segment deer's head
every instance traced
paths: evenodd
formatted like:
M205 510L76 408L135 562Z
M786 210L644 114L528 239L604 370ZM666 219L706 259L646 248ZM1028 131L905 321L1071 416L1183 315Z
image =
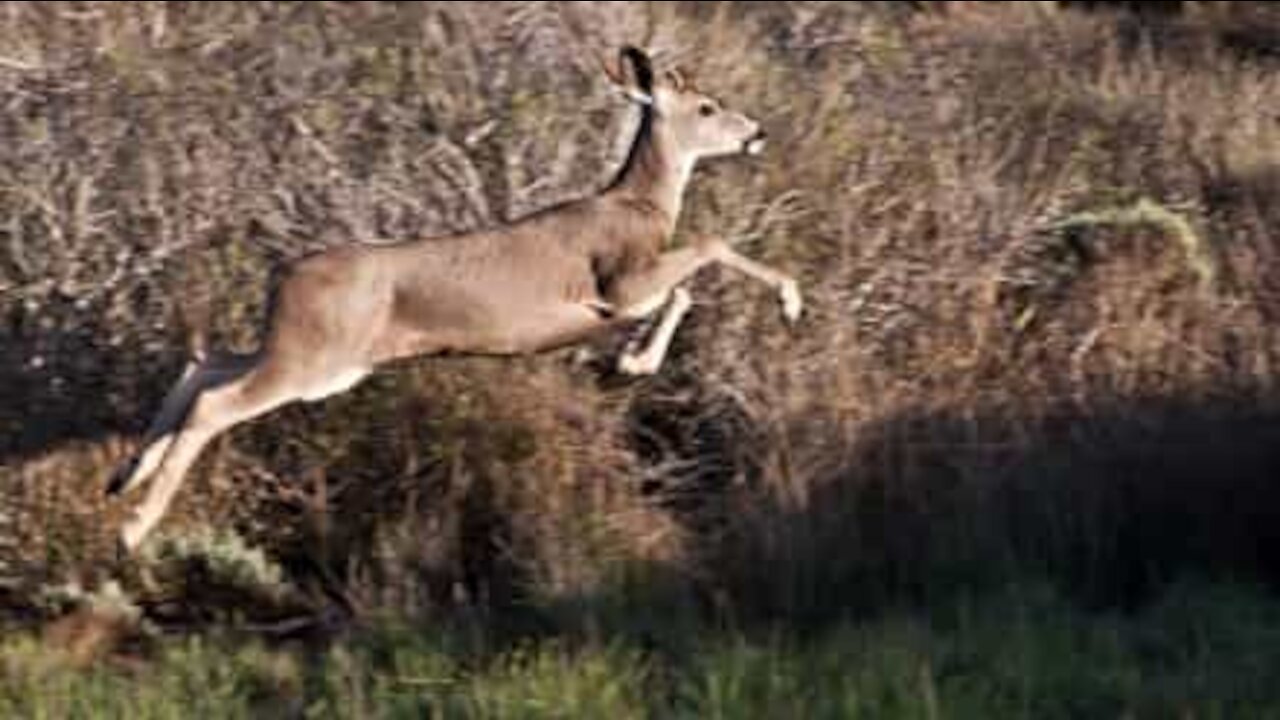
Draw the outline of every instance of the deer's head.
M605 63L605 70L616 88L627 98L646 107L651 114L656 129L674 143L679 152L692 159L744 153L756 154L764 149L765 135L759 123L743 114L726 108L721 101L699 90L678 70L673 69L656 76L649 55L632 45L622 48L617 64Z

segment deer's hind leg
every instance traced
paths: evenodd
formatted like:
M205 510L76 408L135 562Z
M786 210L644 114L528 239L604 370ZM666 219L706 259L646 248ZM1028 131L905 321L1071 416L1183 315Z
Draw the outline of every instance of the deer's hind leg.
M197 393L183 426L174 433L155 473L155 479L146 497L121 532L122 550L133 551L154 528L169 507L186 474L207 444L224 431L296 400L316 400L347 389L363 378L368 371L354 367L334 372L328 369L320 371L289 363L277 362L268 357L223 384L206 387Z
M181 428L196 397L205 390L225 383L244 373L252 366L254 359L251 355L224 354L190 361L162 402L161 407L143 437L141 449L115 470L109 481L106 491L108 495L121 495L139 487L155 472L170 447L175 436Z

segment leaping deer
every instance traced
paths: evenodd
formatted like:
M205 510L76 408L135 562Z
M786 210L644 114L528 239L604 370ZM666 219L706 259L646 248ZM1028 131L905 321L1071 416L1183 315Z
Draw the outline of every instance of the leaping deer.
M621 353L616 365L623 374L650 374L659 370L677 328L692 304L689 292L677 286L707 264L721 263L776 288L787 322L798 320L803 303L795 280L740 255L719 239L701 239L679 249L664 249L675 230L684 191L697 159L761 151L765 135L758 123L691 87L675 69L656 77L649 56L629 45L604 70L616 88L641 107L642 120L626 161L611 183L594 195L553 206L503 226L460 235L385 245L357 245L320 252L292 264L278 284L259 350L253 353L195 357L170 391L146 435L139 453L114 473L107 492L115 496L154 478L150 492L119 533L122 551L133 552L162 517L197 455L214 437L232 427L297 400L316 401L351 388L381 364L401 357L453 353L504 355L534 353L575 343L595 334L663 312L646 346Z

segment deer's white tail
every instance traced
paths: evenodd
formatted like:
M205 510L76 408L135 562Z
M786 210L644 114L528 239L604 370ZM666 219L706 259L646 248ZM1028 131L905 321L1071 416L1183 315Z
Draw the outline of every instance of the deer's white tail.
M191 346L192 356L179 379L169 391L145 436L140 451L119 467L110 478L106 491L108 495L119 495L139 486L159 467L177 433L183 428L196 398L206 389L223 384L241 376L251 368L254 362L254 356L233 354L207 355L202 339L192 337Z

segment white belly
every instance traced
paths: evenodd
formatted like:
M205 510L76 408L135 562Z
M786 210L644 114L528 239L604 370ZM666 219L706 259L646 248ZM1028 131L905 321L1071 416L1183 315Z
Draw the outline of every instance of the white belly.
M344 392L352 388L368 375L368 370L361 368L352 368L343 371L319 384L314 385L306 390L302 396L303 401L315 402L332 395Z

